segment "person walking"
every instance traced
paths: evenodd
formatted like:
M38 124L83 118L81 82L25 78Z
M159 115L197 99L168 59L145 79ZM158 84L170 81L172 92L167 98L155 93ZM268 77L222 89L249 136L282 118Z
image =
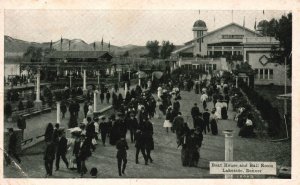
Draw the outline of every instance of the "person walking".
M129 148L127 143L124 137L123 137L116 143L117 153L117 161L119 176L123 176L121 175L126 173L125 172L127 161L127 151Z
M69 168L69 164L67 158L66 160L67 148L67 139L65 137L65 133L62 129L59 133L59 140L56 153L56 170L54 171L58 171L59 169L60 158L62 158L62 159L66 165L67 168Z
M88 110L89 112L89 107L88 102L85 102L84 105L83 110L84 108L84 118L88 117L87 116Z
M130 117L126 119L126 124L130 132L130 137L132 144L135 140L135 134L138 127L138 122L136 118L135 119L135 115L134 113L130 113Z
M61 111L62 115L62 119L66 118L65 117L65 114L67 110L67 107L65 102L63 101L60 106Z
M103 104L104 99L104 95L105 96L103 91L101 89L100 98L101 104Z
M24 138L24 131L26 128L26 121L24 116L20 116L18 120L17 121L17 127L22 130L22 141Z
M52 141L54 128L52 124L53 123L48 123L48 124L45 131L44 135L44 139L46 143Z
M54 143L50 140L49 140L47 141L46 142L46 147L44 155L44 163L46 171L46 177L51 176L52 176L53 167L53 163L55 158L55 147Z
M105 116L100 117L101 120L99 126L100 131L101 135L101 138L103 146L105 146L107 134L109 133L109 127L108 122L105 121L106 117L105 119Z
M142 136L144 143L144 145L146 153L146 160L145 165L148 165L148 161L149 159L151 164L153 161L153 159L151 157L151 150L155 149L154 148L153 133L153 126L151 122L149 121L148 117L145 117L141 125Z
M203 109L204 111L207 107L207 103L208 95L205 93L203 93L200 98L202 103L203 103Z
M106 96L106 101L108 105L110 100L111 95L109 91L107 91Z
M135 138L136 155L136 164L139 164L139 156L140 150L142 154L145 161L145 163L146 165L147 157L145 153L145 150L143 137L142 133L140 129L137 129L135 135L136 135Z
M191 111L191 115L193 119L196 115L198 115L200 111L200 110L198 106L197 107L197 103L194 103L194 107L192 107Z
M171 129L172 125L172 124L170 120L172 119L172 107L169 107L167 110L166 114L166 118L164 122L163 127L166 128L166 132L168 133L170 127Z
M8 155L6 159L7 165L11 164L11 158L13 157L19 162L17 163L21 163L21 159L20 159L18 154L17 153L16 149L17 145L17 137L13 129L14 128L9 128L8 131L9 136L8 149L8 153L7 153Z
M206 134L206 132L210 132L209 122L210 114L208 110L209 109L205 109L205 111L203 113L204 129L204 133Z

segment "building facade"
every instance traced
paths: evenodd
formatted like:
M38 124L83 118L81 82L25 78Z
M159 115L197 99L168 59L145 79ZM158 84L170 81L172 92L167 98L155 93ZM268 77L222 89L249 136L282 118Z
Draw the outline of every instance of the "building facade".
M266 37L261 34L260 27L258 26L256 31L252 30L233 22L210 32L209 33L205 22L201 20L197 20L194 24L192 29L194 38L191 40L186 42L183 47L172 52L172 57L177 59L180 66L184 65L193 68L219 70L231 70L231 66L229 63L238 61L241 62L248 62L256 72L255 79L255 85L266 85L270 84L279 85L284 85L285 81L285 66L278 63L275 63L270 60L271 51L272 47L279 47L279 41L272 37ZM286 84L290 85L290 81L288 79Z

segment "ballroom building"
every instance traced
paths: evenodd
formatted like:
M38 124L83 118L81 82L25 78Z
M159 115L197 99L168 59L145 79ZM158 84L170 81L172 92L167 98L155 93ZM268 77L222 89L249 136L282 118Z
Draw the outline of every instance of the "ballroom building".
M224 26L209 32L205 22L202 20L197 20L192 27L193 39L185 42L183 47L172 52L172 58L177 60L177 64L186 68L211 70L215 71L226 70L233 70L234 68L233 63L248 62L256 72L254 83L257 85L266 85L270 84L279 85L284 85L285 81L284 75L285 69L283 65L270 61L271 47L279 47L279 41L272 37L266 37L261 34L261 25L259 22L256 30L252 30L233 22ZM290 85L290 80L286 82Z

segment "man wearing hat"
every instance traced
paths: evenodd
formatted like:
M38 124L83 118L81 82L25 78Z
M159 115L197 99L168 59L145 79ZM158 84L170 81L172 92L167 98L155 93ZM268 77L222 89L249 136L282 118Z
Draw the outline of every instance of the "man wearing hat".
M117 158L118 168L119 176L123 176L121 175L126 173L125 172L127 161L127 152L126 150L130 149L129 148L127 143L125 139L125 137L121 137L121 139L116 143L117 153ZM123 166L122 164L123 161Z
M135 134L138 126L138 122L136 118L135 119L135 115L134 113L130 113L130 116L129 117L125 119L126 125L127 125L130 132L130 136L132 144L135 140Z
M86 159L91 156L91 151L90 144L86 139L85 135L83 134L80 135L80 140L75 142L73 153L75 155L77 163L77 170L81 175L82 177L87 171L87 169L85 163Z
M67 139L65 138L65 134L64 130L59 130L59 135L57 148L56 155L56 171L58 171L59 170L60 156L64 162L65 163L67 168L69 167L69 164L67 158L66 160L67 146Z
M192 107L191 111L191 115L193 119L196 115L198 115L198 114L200 111L198 105L197 107L197 103L194 103L194 107Z
M100 118L100 122L99 127L101 135L101 139L103 144L104 147L105 145L107 135L109 132L109 127L108 122L104 121L106 120L106 117L103 115L98 118Z

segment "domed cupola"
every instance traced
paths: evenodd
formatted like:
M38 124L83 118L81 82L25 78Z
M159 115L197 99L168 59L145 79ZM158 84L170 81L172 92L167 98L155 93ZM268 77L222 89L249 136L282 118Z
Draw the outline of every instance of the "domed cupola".
M198 20L194 23L193 28L194 29L192 29L194 33L194 38L197 38L202 36L206 34L208 29L207 28L206 24L205 22L201 20Z

